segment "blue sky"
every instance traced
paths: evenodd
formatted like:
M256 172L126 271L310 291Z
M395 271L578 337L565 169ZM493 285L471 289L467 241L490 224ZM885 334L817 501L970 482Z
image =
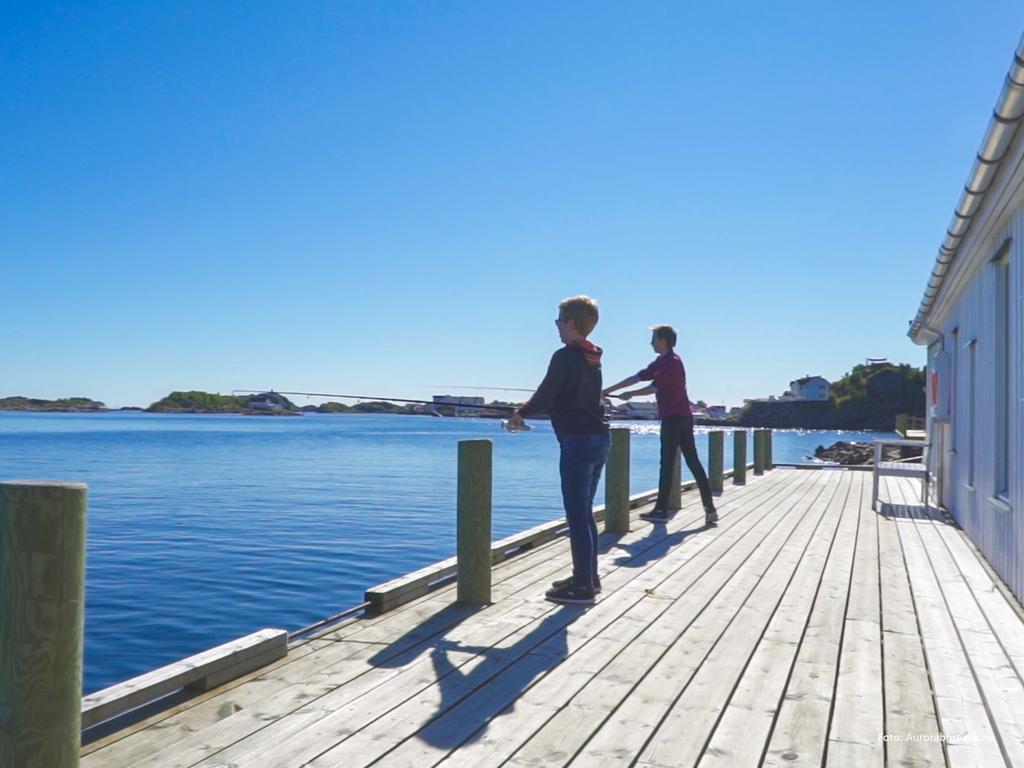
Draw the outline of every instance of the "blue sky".
M90 396L114 405L146 405L174 389L277 388L425 397L450 384L532 387L558 343L553 320L560 299L583 292L599 299L603 317L592 338L604 348L607 380L629 376L650 359L648 325L665 321L677 326L693 399L731 403L784 390L791 379L809 373L836 378L869 355L922 364L924 355L905 334L1024 25L1024 5L1000 2L561 3L3 3L0 17L0 396Z

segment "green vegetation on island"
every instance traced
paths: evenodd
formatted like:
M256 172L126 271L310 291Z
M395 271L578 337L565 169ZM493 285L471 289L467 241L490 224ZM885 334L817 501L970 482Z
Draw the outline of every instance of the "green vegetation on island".
M896 417L899 413L923 418L925 411L925 373L923 369L906 364L857 365L839 380L831 384L828 401L808 401L782 398L768 401L763 400L753 401L746 405L738 421L742 426L834 430L877 430L890 431L894 429Z
M16 396L12 397L0 398L0 411L27 411L50 412L98 412L107 410L104 403L84 397L75 397L52 400Z
M231 413L254 414L295 414L299 412L297 407L292 402L282 395L272 392L255 395L223 395L197 391L175 391L149 406L145 411L155 413Z

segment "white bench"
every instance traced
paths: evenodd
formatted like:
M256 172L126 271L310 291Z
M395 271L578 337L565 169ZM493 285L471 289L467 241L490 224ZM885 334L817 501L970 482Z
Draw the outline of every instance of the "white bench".
M884 475L899 477L907 477L920 479L922 483L922 502L927 509L929 501L929 474L927 466L927 455L928 443L922 440L906 439L883 439L873 441L874 451L873 485L872 500L872 510L877 509L877 503L879 484L879 478ZM882 451L885 446L908 447L915 447L922 448L923 453L920 462L882 461Z

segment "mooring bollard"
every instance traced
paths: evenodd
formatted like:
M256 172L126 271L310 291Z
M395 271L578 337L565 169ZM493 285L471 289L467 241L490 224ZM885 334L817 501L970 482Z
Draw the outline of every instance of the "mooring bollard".
M758 429L753 432L754 475L763 475L765 470L766 457L765 456L765 449L764 430Z
M630 431L626 428L614 428L610 430L611 441L607 466L605 488L605 511L604 528L605 532L624 533L629 532L630 436Z
M765 470L772 470L774 467L772 454L773 438L773 432L769 429L764 430L765 450Z
M747 437L746 430L739 429L734 431L734 458L733 481L733 485L741 485L745 483L746 477L746 459Z
M84 579L87 491L85 484L53 482L0 482L0 766L38 766L48 768L78 768L80 755L84 609Z
M488 605L491 601L492 445L491 440L459 440L458 447L457 538L457 602L473 605Z
M667 506L668 510L680 510L682 505L681 496L681 453L676 450L672 471L672 478Z
M708 475L711 492L722 492L724 484L724 432L715 430L708 433Z

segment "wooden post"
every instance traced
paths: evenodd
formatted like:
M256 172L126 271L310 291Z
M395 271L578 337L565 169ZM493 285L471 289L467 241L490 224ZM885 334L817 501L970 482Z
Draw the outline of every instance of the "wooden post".
M457 538L457 602L473 605L488 605L491 601L491 555L492 445L491 440L459 440L458 447Z
M765 429L764 434L765 448L764 452L765 458L765 470L772 470L774 467L772 454L773 434L772 429Z
M682 505L681 498L681 453L677 450L673 461L672 478L667 506L667 510L680 510Z
M738 429L733 432L734 438L734 466L733 481L734 485L740 485L745 484L746 478L747 433L745 429Z
M84 577L87 488L84 484L53 482L0 482L0 766L44 766L48 768L75 768L79 767L83 657Z
M713 493L723 491L724 481L724 433L719 430L708 432L708 474L710 489Z
M629 532L630 460L630 432L628 428L614 428L610 430L611 441L605 481L605 513L604 528L605 532L624 533Z
M760 429L756 429L753 434L754 472L755 475L763 475L765 470L765 451L764 430Z

